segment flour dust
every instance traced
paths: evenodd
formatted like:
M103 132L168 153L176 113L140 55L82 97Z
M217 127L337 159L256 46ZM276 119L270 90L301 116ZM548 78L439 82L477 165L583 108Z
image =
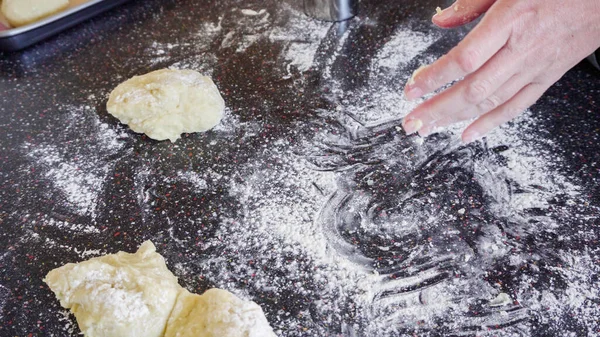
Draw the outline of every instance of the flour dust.
M400 119L419 103L404 100L401 85L419 65L432 62L437 55L428 50L443 36L398 26L357 73L348 74L346 66L354 61L349 46L362 43L363 27L373 25L369 18L356 17L341 35L333 24L316 21L283 3L274 11L261 8L233 8L177 41L151 43L145 49L147 57L138 62L150 67L192 68L208 75L218 74L230 58L253 53L269 44L278 54L264 56L283 82L304 95L305 118L291 123L291 127L271 126L268 121L241 117L241 110L228 110L222 124L206 135L185 137L176 145L153 144L168 154L139 144L139 137L114 123L101 122L98 111L86 105L98 105L101 99L60 107L67 128L63 147L41 143L22 144L30 161L26 167L49 184L43 191L57 201L56 213L26 222L32 227L41 222L65 235L98 235L106 231L97 216L111 211L102 199L119 161L134 158L129 189L122 192L136 201L131 208L147 239L166 243L159 248L182 283L190 289L208 283L261 303L278 336L471 335L507 336L530 333L540 327L576 333L596 329L598 292L588 280L598 275L598 265L586 247L569 244L589 235L589 214L598 214L575 178L560 174L561 158L553 155L556 144L536 138L536 117L529 112L475 144L463 145L459 139L460 126L441 131L423 139L402 133ZM81 258L107 252L65 246L53 236L35 238L45 246L74 253ZM59 215L65 213L88 217L88 225ZM74 333L72 320L64 318L66 331ZM83 128L87 138L76 138Z

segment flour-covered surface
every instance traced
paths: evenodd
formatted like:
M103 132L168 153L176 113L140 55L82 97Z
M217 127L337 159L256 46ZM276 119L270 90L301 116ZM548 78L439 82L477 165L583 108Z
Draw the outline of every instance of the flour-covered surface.
M153 1L131 3L19 54L0 54L0 275L0 336L78 336L77 325L41 281L48 271L66 263L123 250L133 252L142 241L152 239L183 287L198 293L216 285L261 305L278 336L600 336L600 133L598 73L583 63L552 88L531 111L482 140L466 146L459 142L460 125L423 138L405 135L399 126L402 117L418 104L403 99L402 87L414 69L436 59L462 38L466 31L442 31L428 23L438 3L427 1L362 1L360 15L344 24L323 23L306 17L295 1ZM106 96L117 84L134 75L165 67L196 70L213 78L226 101L226 114L221 124L207 133L186 135L176 143L154 141L131 131L105 112Z

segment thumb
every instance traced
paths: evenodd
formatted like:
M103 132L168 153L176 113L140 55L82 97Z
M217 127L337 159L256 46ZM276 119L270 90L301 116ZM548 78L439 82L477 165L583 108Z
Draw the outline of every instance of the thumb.
M456 2L447 8L433 16L432 20L434 24L442 28L452 28L460 26L470 22L474 20L489 9L497 0L457 0Z

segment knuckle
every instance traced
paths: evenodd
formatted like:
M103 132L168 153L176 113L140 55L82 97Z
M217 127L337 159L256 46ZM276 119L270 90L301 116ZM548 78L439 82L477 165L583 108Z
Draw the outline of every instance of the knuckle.
M473 104L477 104L485 100L488 95L490 85L488 81L484 80L476 80L468 85L464 93L464 97L467 102Z
M422 79L425 88L429 91L431 91L443 86L444 83L440 83L435 77L431 76L427 76Z
M520 44L517 42L518 38L517 38L513 35L511 39L503 46L502 52L506 55L513 58L519 58L519 55L523 55L521 54L523 53L519 52L519 48Z
M520 1L517 5L512 15L512 20L514 29L526 30L527 24L532 22L538 18L542 16L539 5L533 2L525 1Z
M479 111L483 113L488 112L495 109L500 106L501 102L500 98L496 95L492 95L479 104Z
M445 116L437 109L433 109L428 112L427 116L430 120L434 122L444 119Z
M456 57L456 61L459 67L464 73L468 74L474 72L478 68L480 61L481 55L478 49L470 48L458 53Z

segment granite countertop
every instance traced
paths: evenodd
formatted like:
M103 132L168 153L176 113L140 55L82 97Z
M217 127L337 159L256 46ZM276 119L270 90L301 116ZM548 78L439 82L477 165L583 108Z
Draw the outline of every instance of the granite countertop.
M168 1L148 0L128 3L24 51L0 56L0 336L77 336L77 324L42 281L48 271L66 263L123 250L132 252L145 240L152 240L184 288L197 293L216 286L260 303L278 336L595 336L600 334L600 163L599 72L585 62L578 65L547 92L532 109L483 140L464 146L458 139L459 126L424 138L405 135L399 127L401 118L416 104L404 100L400 91L413 70L445 53L465 35L468 28L443 32L428 22L438 3L427 1L361 1L359 16L343 24L320 23L303 15L299 1ZM220 125L207 133L185 135L178 142L157 142L129 130L106 112L106 96L116 85L129 77L165 67L194 69L212 77L226 101L226 116Z

